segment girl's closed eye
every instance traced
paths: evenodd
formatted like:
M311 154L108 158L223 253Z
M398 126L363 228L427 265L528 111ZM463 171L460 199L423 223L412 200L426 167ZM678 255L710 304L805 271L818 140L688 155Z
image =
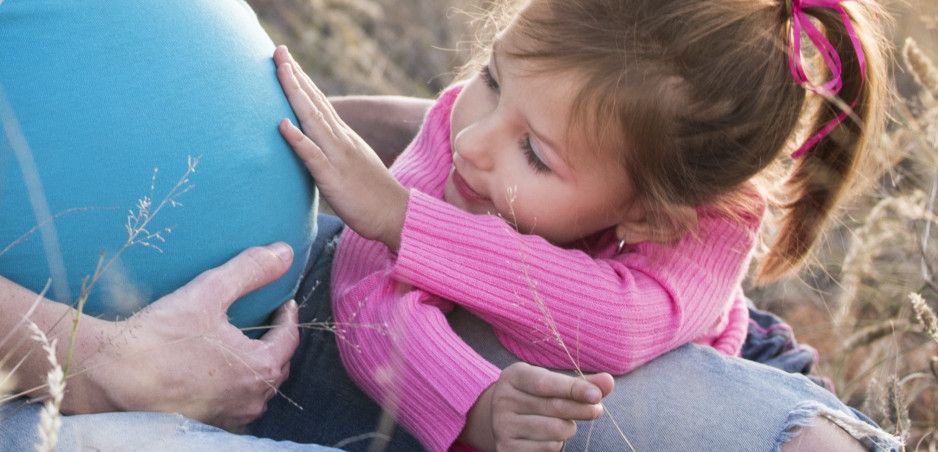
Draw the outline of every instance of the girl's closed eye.
M499 92L500 88L498 82L494 78L491 72L490 66L487 64L482 66L480 70L480 76L483 82L490 89L495 92Z
M521 147L529 164L536 173L548 173L552 171L539 155L530 136L525 136L521 141Z

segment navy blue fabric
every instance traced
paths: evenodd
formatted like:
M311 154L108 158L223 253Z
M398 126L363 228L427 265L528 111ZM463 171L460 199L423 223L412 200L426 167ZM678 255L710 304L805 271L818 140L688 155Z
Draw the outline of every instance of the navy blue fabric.
M404 452L424 450L419 442L401 428L390 423L388 431L379 433L382 419L382 408L355 385L345 371L340 358L335 335L329 325L333 323L330 292L330 278L335 248L343 223L335 216L319 215L319 234L312 248L313 257L296 298L300 308L300 344L291 362L291 376L280 388L280 394L269 402L267 414L247 428L246 433L272 439L334 446L350 451L384 450L388 452Z
M817 384L829 390L834 393L833 383L829 379L812 374L812 367L817 364L818 356L817 351L809 345L798 343L790 326L778 316L770 312L757 309L750 303L749 309L750 321L746 339L741 352L741 358L765 364L789 373L799 373L806 376Z

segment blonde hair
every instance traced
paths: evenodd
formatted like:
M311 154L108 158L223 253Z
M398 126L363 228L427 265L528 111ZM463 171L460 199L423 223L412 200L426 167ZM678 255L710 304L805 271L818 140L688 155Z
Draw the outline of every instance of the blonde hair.
M489 17L490 30L499 31L511 22L512 56L536 61L539 71L577 71L585 77L571 115L600 148L628 149L619 158L644 206L650 226L677 233L692 231L696 218L688 207L714 205L729 213L750 212L758 208L753 189L768 192L771 187L753 185L778 158L787 155L856 100L851 115L794 162L783 183L785 197L777 205L782 211L777 237L762 261L757 280L765 282L777 279L802 263L849 187L868 152L869 139L878 135L884 122L887 87L887 46L876 17L883 14L872 1L848 1L839 5L848 13L865 56L865 79L845 25L836 9L808 8L804 11L815 19L843 61L842 90L830 99L807 92L792 76L788 58L790 15L783 0L537 0L533 6L523 1L502 1Z

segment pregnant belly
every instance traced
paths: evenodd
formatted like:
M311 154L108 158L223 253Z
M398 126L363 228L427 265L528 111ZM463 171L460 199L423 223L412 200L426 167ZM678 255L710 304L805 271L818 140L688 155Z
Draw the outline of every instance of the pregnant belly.
M315 232L315 194L311 178L276 131L279 119L293 115L276 81L271 57L274 47L250 10L239 2L211 0L169 0L158 2L34 2L30 0L6 0L0 10L0 41L5 43L0 58L0 165L0 275L39 293L49 284L47 297L71 304L82 291L83 283L97 275L84 312L109 318L125 316L188 282L204 270L220 265L247 247L284 240L294 248L295 260L287 276L241 299L228 311L233 323L243 328L262 324L271 311L294 294Z

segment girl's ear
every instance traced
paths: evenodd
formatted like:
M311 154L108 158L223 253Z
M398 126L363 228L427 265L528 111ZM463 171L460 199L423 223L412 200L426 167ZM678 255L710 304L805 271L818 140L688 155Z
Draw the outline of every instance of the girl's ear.
M655 236L649 223L644 218L640 220L627 220L621 223L616 226L616 236L626 244L631 245L649 241L655 241Z
M669 206L669 215L670 221L666 224L653 227L643 209L639 217L623 219L616 227L616 234L619 239L630 245L645 242L669 243L679 239L686 229L678 225L696 225L696 209L688 206Z

